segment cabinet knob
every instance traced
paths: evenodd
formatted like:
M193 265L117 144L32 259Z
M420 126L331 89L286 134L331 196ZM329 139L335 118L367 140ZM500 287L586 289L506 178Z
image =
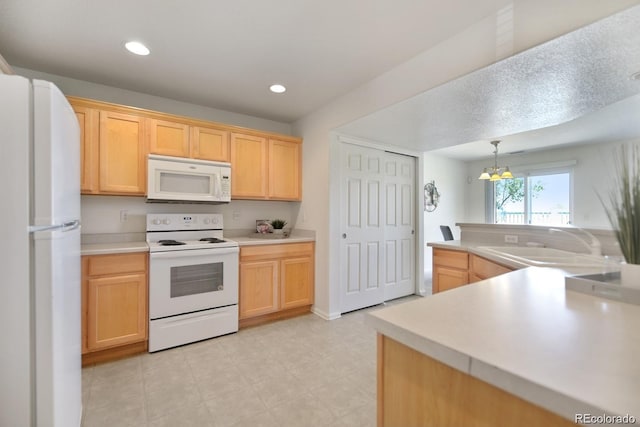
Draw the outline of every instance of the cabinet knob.
M342 236L343 239L346 239L347 238L347 234L345 233L343 233Z

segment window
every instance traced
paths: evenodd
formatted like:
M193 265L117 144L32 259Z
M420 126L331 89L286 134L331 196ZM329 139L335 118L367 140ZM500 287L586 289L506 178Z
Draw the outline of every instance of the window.
M541 171L518 174L514 173L514 179L497 181L493 183L492 189L493 223L504 224L565 225L572 223L571 200L571 171L567 170L555 171Z

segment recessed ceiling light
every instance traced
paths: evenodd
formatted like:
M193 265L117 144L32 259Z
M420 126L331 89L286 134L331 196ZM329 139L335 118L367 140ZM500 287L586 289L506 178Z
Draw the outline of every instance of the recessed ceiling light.
M145 45L139 42L135 41L130 41L125 44L126 49L130 52L135 54L138 55L144 56L149 55L150 51Z
M270 86L270 90L275 93L283 93L286 91L286 87L280 84L274 84Z

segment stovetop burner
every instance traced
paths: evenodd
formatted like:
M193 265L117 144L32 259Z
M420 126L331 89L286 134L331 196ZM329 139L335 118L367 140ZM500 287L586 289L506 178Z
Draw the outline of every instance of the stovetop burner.
M201 238L199 241L211 243L223 243L226 241L215 237L208 237L206 238Z
M162 246L175 246L184 245L187 243L174 240L159 240L158 243Z

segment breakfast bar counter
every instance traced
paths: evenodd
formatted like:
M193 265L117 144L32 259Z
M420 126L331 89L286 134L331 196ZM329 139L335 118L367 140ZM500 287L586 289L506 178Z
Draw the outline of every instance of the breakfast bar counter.
M567 425L576 422L588 423L587 417L603 417L602 421L640 421L640 307L565 290L563 270L531 267L406 303L371 312L366 319L378 332L378 426L409 425Z

